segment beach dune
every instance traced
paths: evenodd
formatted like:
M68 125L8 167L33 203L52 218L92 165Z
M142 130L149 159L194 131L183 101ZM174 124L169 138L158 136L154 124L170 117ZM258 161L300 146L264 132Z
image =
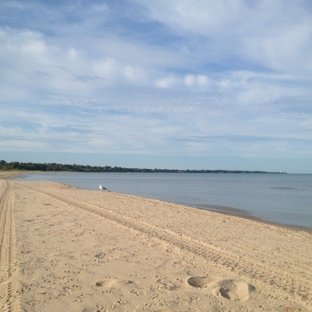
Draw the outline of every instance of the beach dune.
M306 231L285 228L252 220L134 196L108 192L83 190L64 184L48 182L23 182L0 179L0 224L1 228L0 311L79 311L83 312L102 311L312 311L312 234Z

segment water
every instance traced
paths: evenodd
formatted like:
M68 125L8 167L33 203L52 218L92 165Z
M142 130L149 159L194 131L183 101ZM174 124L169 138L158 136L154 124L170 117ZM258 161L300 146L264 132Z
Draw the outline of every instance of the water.
M227 212L234 214L252 216L265 220L282 224L312 228L312 175L290 174L203 174L181 173L65 173L38 173L29 175L21 180L36 181L45 180L59 182L91 190L97 190L100 184L112 191L122 193L135 195L212 210Z

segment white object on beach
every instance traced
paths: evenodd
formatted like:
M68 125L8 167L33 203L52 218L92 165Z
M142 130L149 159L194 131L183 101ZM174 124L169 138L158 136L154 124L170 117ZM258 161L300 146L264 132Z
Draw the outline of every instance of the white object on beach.
M104 190L106 190L106 188L101 185L99 185L99 189Z

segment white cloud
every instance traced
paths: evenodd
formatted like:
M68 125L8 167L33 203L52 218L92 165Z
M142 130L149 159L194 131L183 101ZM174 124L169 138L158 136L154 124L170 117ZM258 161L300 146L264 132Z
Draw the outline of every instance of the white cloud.
M246 39L246 56L257 60L262 64L277 71L295 73L312 74L312 54L308 51L312 51L312 21L311 23L299 25L290 28L274 36L270 35L259 38Z
M185 31L206 36L215 36L219 31L235 21L242 10L246 11L245 7L242 5L241 1L214 1L196 0L198 1L186 0L182 1L176 0L169 1L163 0L148 2L141 0L134 0L137 2L147 7L150 11L151 17L169 26L181 34Z
M186 75L184 81L185 79L185 84L189 86L190 86L194 85L195 81L195 76L193 75Z
M119 69L118 70L119 65L118 65L117 61L111 58L107 58L109 59L104 59L99 61L94 64L92 69L91 72L92 74L92 71L100 77L108 80L112 79Z
M209 78L207 76L203 75L198 75L197 80L199 85L204 86L208 86L209 82Z
M289 1L244 1L240 0L222 1L194 0L150 1L136 0L123 3L124 11L109 2L99 7L86 2L58 5L16 1L14 6L0 4L0 8L11 11L0 25L0 110L1 134L7 137L0 149L18 149L18 142L22 142L21 150L60 150L84 152L94 150L103 153L123 153L200 155L265 154L270 148L275 156L282 150L294 155L296 146L304 146L311 137L311 43L311 10L305 10L305 2ZM26 19L18 19L22 11Z
M191 74L187 74L184 78L184 84L188 87L194 90L207 90L207 89L212 82L208 76L200 74L196 75Z
M168 76L157 80L155 84L158 88L166 89L174 87L178 82L178 79L175 77L171 75Z
M238 57L246 58L269 68L283 72L300 72L312 73L312 57L310 52L312 48L312 11L304 7L304 2L290 1L262 1L251 3L239 0L228 1L224 0L216 1L208 1L200 0L196 1L186 0L182 1L178 0L168 1L163 0L146 2L142 0L134 0L148 8L152 18L166 25L173 31L181 36L191 39L195 35L201 37L203 52L209 60L223 60L227 58Z

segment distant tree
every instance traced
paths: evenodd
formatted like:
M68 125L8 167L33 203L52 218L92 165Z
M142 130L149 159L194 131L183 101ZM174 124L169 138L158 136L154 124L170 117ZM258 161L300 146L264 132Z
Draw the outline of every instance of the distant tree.
M232 170L204 170L206 169L198 170L193 170L185 169L187 170L171 169L154 169L142 168L143 169L136 168L130 168L105 166L105 167L102 166L78 165L50 163L30 163L14 162L8 163L4 160L0 160L0 170L24 170L35 171L33 170L42 171L63 171L86 172L135 172L148 173L152 172L173 173L287 173L285 172L276 172L254 171Z

